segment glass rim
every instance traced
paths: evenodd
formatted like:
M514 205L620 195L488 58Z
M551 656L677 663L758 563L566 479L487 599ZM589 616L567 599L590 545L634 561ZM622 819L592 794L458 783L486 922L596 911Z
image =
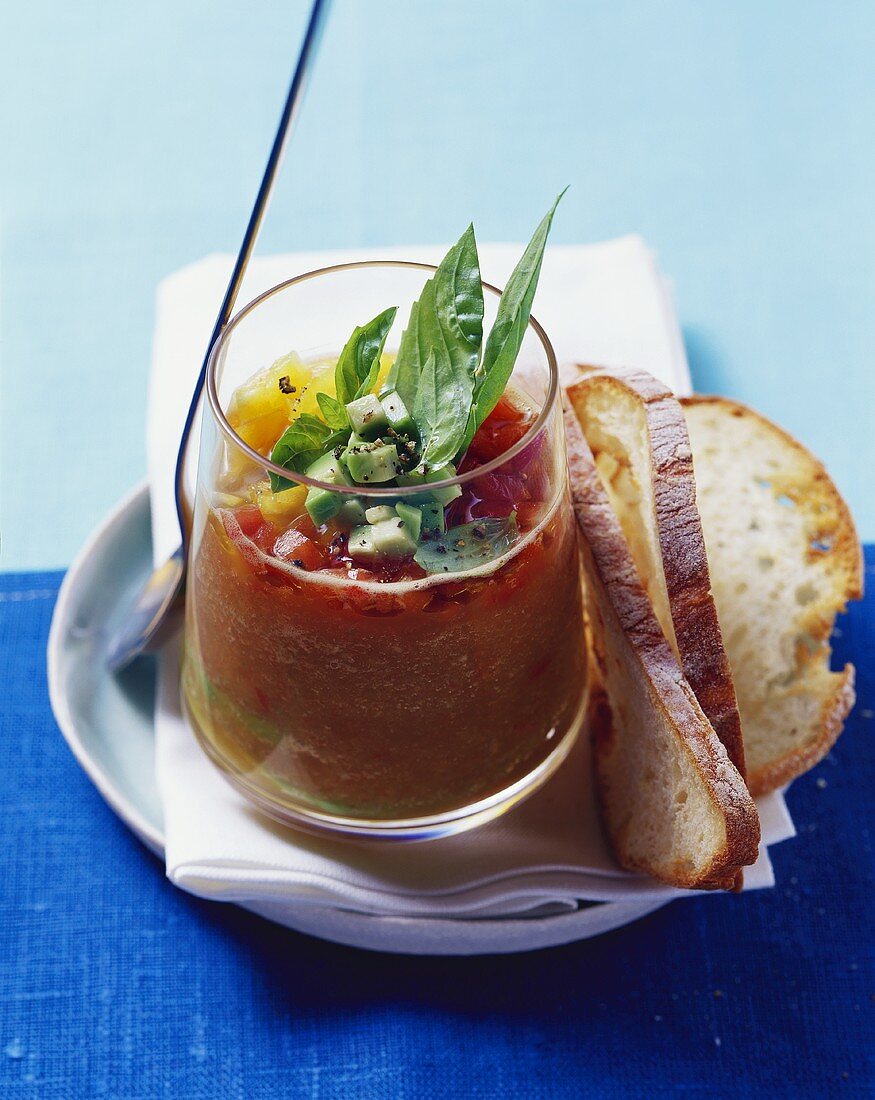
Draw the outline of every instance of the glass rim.
M228 441L261 468L296 484L351 496L400 497L422 493L422 486L342 486L318 480L275 464L244 441L229 423L219 398L217 375L220 358L236 328L264 302L288 288L321 276L339 272L372 268L401 268L436 272L438 266L422 262L397 260L362 260L321 267L287 279L267 289L238 310L222 330L209 355L206 385L208 401L217 424ZM454 486L493 472L526 448L543 428L556 402L558 391L558 368L554 349L545 331L535 317L530 315L528 325L536 334L545 352L549 375L548 391L538 416L522 438L495 458L473 469L444 480L429 483L429 491ZM502 290L481 280L482 287L498 297Z

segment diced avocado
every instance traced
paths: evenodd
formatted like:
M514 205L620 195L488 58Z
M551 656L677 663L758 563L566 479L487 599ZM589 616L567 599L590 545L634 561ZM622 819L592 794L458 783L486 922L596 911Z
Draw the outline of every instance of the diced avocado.
M318 459L307 468L305 472L307 477L320 481L340 486L349 486L351 482L341 460L336 457L332 451Z
M462 495L461 486L456 485L430 491L433 497L439 502L445 506ZM437 470L429 470L424 477L427 484L452 478L456 476L456 468L452 464L448 464Z
M431 495L440 503L445 506L462 495L462 488L458 485L454 485L448 487L431 490Z
M365 510L360 500L355 499L347 499L342 505L338 513L334 518L338 526L344 529L349 529L366 524L366 519Z
M316 527L320 527L336 516L345 502L342 494L330 490L311 488L308 492L305 502L306 509L312 521Z
M365 444L348 446L343 456L350 474L355 481L361 484L376 484L386 482L395 478L399 468L397 449L394 444Z
M378 505L366 509L365 513L366 521L370 524L375 524L381 521L395 517L395 509L389 505Z
M355 450L371 447L373 445L371 441L366 440L355 432L352 432L344 450L341 452L341 462L348 468L348 456Z
M412 556L416 552L417 544L403 519L397 518L385 520L371 526L373 545L377 553L385 557L400 558Z
M345 405L354 432L363 437L373 439L390 425L382 402L373 394L366 395Z
M413 419L404 403L396 392L392 392L383 396L380 401L384 417L391 428L398 434L410 434L415 432L416 428Z
M399 486L413 486L425 484L425 476L421 473L416 471L412 471L408 473L399 474L397 478L397 482Z
M349 555L356 561L361 561L371 563L376 560L378 553L374 544L373 534L374 528L368 525L363 525L353 529L349 536L347 546Z
M446 529L446 525L444 505L433 498L432 499L419 505L421 513L421 528L425 531L445 533Z
M419 507L400 502L395 506L395 511L397 515L405 524L414 542L418 542L419 540L423 519L423 514Z
M313 487L308 491L305 503L306 509L315 526L319 527L337 515L344 504L344 495L330 490ZM352 484L342 462L331 452L318 459L307 468L306 473L308 477L340 486Z
M399 486L405 486L426 485L430 483L449 479L456 476L456 468L450 463L438 469L430 469L424 474L419 471L413 471L409 473L399 475L397 479ZM456 485L436 490L429 490L427 495L423 494L410 498L412 502L421 503L427 500L434 499L445 505L462 495L462 490L460 486Z

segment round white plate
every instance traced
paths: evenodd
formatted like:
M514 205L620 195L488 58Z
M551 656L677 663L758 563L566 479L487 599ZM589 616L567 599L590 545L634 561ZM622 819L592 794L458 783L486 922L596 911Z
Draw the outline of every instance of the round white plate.
M105 659L108 637L151 570L151 529L147 486L141 484L114 509L84 547L64 579L53 618L48 647L48 673L50 697L56 719L74 755L110 806L152 852L160 856L164 847L161 803L154 777L154 729L155 664L152 659L142 659L116 677L107 673ZM290 916L287 906L251 905L252 911L304 933L348 945L413 954L462 955L515 952L559 945L594 936L632 922L666 903L650 900L634 902L582 903L578 910L549 916L477 919L399 918L304 906Z

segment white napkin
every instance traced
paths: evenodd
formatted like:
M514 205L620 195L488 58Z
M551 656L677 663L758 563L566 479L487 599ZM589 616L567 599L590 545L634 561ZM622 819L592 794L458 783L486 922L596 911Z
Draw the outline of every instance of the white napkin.
M582 736L566 763L541 791L494 823L460 836L415 845L392 843L352 844L314 838L277 826L251 809L205 758L180 712L177 645L162 653L156 719L156 765L165 818L167 875L178 886L200 896L255 905L290 914L310 905L397 916L484 917L553 912L576 908L580 901L667 900L684 892L617 869L605 846L591 799L587 739ZM649 370L679 392L690 392L689 374L667 284L644 242L637 236L597 245L551 247L547 251L534 312L553 341L560 364L587 362L611 366L634 364ZM231 257L213 256L171 275L159 286L148 418L148 447L155 560L163 560L178 542L172 495L172 465L186 405L230 270ZM414 258L437 263L442 247L412 247L278 256L253 261L241 301L292 275L331 263L367 258ZM775 882L766 847L795 834L781 793L758 799L763 838L759 859L745 874L746 889L770 886ZM484 278L502 286L523 246L485 245L480 247Z

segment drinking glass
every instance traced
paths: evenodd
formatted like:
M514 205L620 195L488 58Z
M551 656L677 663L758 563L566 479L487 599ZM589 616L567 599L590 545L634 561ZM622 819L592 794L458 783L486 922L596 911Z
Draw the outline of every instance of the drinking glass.
M429 487L458 486L462 493L452 506L459 523L515 511L520 534L503 556L461 572L385 580L364 570L308 569L277 547L242 537L239 530L271 471L301 486L316 486L366 499L366 507L416 496L417 487L336 487L275 466L254 446L252 425L232 427L235 390L291 349L305 361L330 365L357 326L392 305L400 307L385 348L396 351L411 306L435 269L423 263L384 261L340 264L281 282L239 311L216 344L209 365L188 576L183 675L183 701L199 743L228 780L264 812L289 825L346 836L422 839L444 835L491 820L542 784L565 758L581 725L587 684L576 529L570 501L555 356L545 332L530 320L508 390L529 413L524 428L494 419L488 454L463 461L456 476ZM494 320L500 292L484 283L486 332ZM275 440L283 425L266 425Z

